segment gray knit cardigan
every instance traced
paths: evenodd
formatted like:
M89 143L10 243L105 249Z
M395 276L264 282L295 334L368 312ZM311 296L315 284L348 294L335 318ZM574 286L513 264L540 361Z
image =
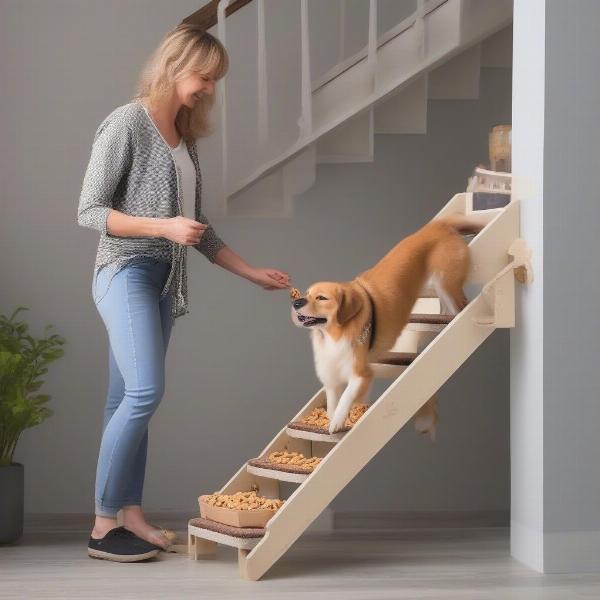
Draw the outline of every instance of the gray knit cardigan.
M170 271L160 297L164 297L170 291L174 292L170 311L174 318L188 313L187 278L187 246L161 237L122 237L110 234L107 230L107 219L111 208L133 216L166 218L184 214L180 170L174 159L171 148L161 134L145 106L138 99L113 110L100 124L94 137L90 160L84 177L79 203L77 219L79 225L101 231L94 267L94 283L101 268L109 268L110 279L127 264L139 257L151 257L170 264ZM208 225L195 248L214 263L218 251L225 245L201 211L202 182L196 146L194 142L186 142L187 148L196 170L195 220Z

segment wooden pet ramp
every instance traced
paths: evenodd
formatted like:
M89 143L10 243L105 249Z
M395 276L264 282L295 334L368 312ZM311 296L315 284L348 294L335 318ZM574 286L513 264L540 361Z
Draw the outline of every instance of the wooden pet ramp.
M454 318L441 314L423 313L421 300L417 304L409 323L383 363L373 366L392 369L392 382L352 427L331 435L324 429L304 424L301 419L316 408L326 406L325 390L321 388L261 452L259 456L244 463L218 493L231 494L256 487L264 498L280 498L279 481L297 483L296 489L261 529L234 528L199 518L189 520L189 555L196 559L213 555L218 543L238 548L239 573L245 579L258 580L286 551L335 497L383 447L434 395L453 374L498 327L514 327L515 305L515 281L526 283L532 281L531 254L523 241L519 239L519 203L513 200L505 207L483 211L477 216L488 224L468 244L473 262L468 282L481 286L481 292ZM266 459L271 453L285 449L310 457L322 457L316 467L308 473L289 467L270 465ZM435 218L455 213L471 214L472 199L465 193L455 195Z

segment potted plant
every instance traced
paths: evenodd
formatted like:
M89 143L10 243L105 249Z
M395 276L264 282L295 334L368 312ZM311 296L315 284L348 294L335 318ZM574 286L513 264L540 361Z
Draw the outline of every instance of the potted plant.
M9 318L0 313L0 543L7 543L15 541L21 537L23 529L24 491L24 470L22 464L12 462L15 448L21 434L25 429L39 424L52 414L51 410L44 406L50 399L50 395L37 393L43 382L41 377L47 373L47 365L64 354L61 346L66 342L60 335L54 334L37 339L28 334L28 324L14 319L21 310L29 310L25 307L18 307ZM43 331L45 335L52 326L48 324Z

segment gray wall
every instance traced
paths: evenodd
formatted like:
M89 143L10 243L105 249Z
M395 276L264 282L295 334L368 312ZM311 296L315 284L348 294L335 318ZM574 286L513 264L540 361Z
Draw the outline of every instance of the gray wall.
M548 0L546 17L546 90L544 176L544 430L545 443L544 478L545 509L544 514L546 571L570 569L600 571L600 444L597 427L600 422L600 325L596 314L600 292L598 273L598 225L600 221L600 205L595 177L599 164L600 124L596 115L600 101L600 86L596 77L592 76L600 62L600 49L596 26L600 21L600 4L591 0L578 1L576 11L557 0ZM570 564L562 548L567 541L578 543L582 559ZM565 349L572 350L572 356L565 357Z
M107 376L107 334L89 293L98 234L75 224L78 197L95 129L105 115L130 99L135 74L162 33L196 8L197 2L148 3L143 1L87 2L5 0L0 7L1 80L0 125L2 199L0 311L7 313L20 303L31 308L28 318L36 334L48 322L67 338L66 356L51 368L45 389L53 395L54 417L23 435L15 459L26 464L26 510L32 512L92 512L94 478ZM146 509L195 511L197 494L218 488L248 458L254 456L318 387L307 337L290 323L286 293L267 292L207 262L201 254L191 253L189 263L190 313L176 321L169 350L166 394L150 426L150 444L144 500ZM216 229L232 248L253 264L286 269L302 289L316 279L348 279L374 262L403 236L425 223L455 192L464 190L471 167L487 158L487 132L494 123L511 121L511 71L485 68L482 75L482 98L478 101L430 102L428 136L377 136L375 163L319 166L316 185L296 201L296 216L289 220L212 220ZM437 443L418 437L411 425L399 433L333 503L335 510L492 510L509 508L508 387L508 333L498 331L440 392L441 421Z

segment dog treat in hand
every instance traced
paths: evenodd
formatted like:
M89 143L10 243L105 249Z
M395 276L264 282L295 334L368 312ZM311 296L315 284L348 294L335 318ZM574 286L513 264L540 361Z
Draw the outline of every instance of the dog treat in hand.
M268 455L268 460L273 463L280 464L286 464L310 471L311 471L318 465L322 458L314 457L306 457L301 453L284 450L282 451L277 451L273 452Z
M256 495L256 491L241 491L230 495L226 494L221 494L217 492L203 497L204 501L209 505L228 508L236 510L254 510L259 509L278 510L282 506L284 501L277 499L272 499Z
M301 297L301 293L300 292L297 288L293 287L290 290L290 298L293 299L297 299Z
M303 423L326 429L329 427L329 418L326 409L322 407L318 407L311 411L311 412L300 419ZM344 426L347 427L352 427L360 418L364 414L368 408L368 404L357 404L352 407L348 416L345 421Z

